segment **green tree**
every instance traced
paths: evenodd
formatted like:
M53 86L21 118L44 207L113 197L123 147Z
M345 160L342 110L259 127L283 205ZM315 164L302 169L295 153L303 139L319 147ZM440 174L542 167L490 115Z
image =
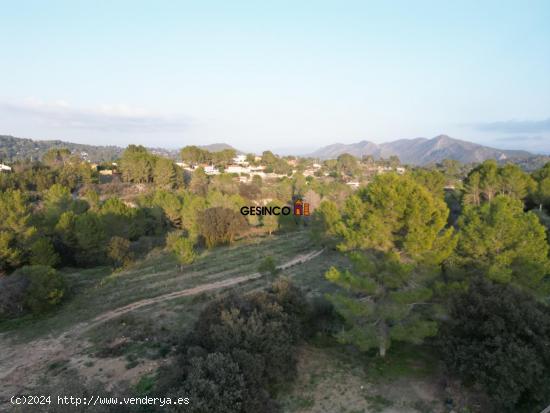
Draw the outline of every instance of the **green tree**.
M523 199L535 189L535 183L529 175L522 171L519 166L512 164L508 164L500 168L494 160L488 160L471 170L466 178L465 182L464 203L477 206L483 201L491 202L497 194L503 194L518 199Z
M339 250L347 252L353 264L353 271L331 268L325 276L328 280L348 290L348 294L336 293L329 296L338 311L346 321L347 327L337 336L342 342L353 343L363 350L378 346L380 356L384 357L393 340L419 342L425 337L436 334L436 324L425 309L429 307L432 291L430 287L439 273L439 264L451 254L456 243L452 229L445 229L448 210L443 200L435 196L409 176L402 176L395 174L384 174L376 177L368 187L349 197L341 214L329 203L322 204L317 218L328 239L337 237Z
M177 167L172 160L162 157L158 157L155 163L154 172L153 172L155 184L160 187L171 189L177 186L178 180L178 174Z
M436 271L401 262L396 254L386 254L380 257L359 252L349 254L353 264L353 271L341 271L333 267L326 273L326 279L347 290L347 294L337 293L327 296L346 322L347 328L336 334L339 341L356 345L362 352L377 347L380 356L384 358L393 340L410 342L418 344L426 337L435 335L437 331L437 323L431 319L427 308L433 293L427 283L438 275Z
M435 197L426 189L408 176L400 176L396 174L383 174L376 177L368 187L349 197L344 207L342 225L338 226L341 240L337 247L342 251L370 249L383 252L395 252L426 263L438 264L450 255L455 245L452 228L445 228L449 211L443 200Z
M70 149L64 148L52 148L47 151L42 157L42 161L44 164L54 168L61 167L64 163L68 161L71 155Z
M10 277L22 277L27 278L29 283L25 293L24 306L35 314L40 314L51 309L56 305L60 303L65 293L65 282L62 276L54 269L50 267L41 265L26 266L19 269L13 273Z
M30 265L41 265L51 267L55 267L60 261L60 257L56 252L51 242L46 238L40 238L31 245L30 252Z
M118 236L113 236L109 242L107 250L107 255L113 262L117 267L124 267L129 265L132 260L131 245L129 240Z
M186 162L193 165L202 164L211 162L212 158L211 154L206 150L200 148L196 146L187 146L182 149L180 153L182 161Z
M357 174L359 170L359 164L357 158L349 154L346 153L339 155L336 161L336 171L340 174L349 176L353 176Z
M201 196L206 196L208 189L208 177L201 166L200 168L195 169L192 175L191 180L189 184L189 190L194 194Z
M262 226L266 232L270 235L279 229L279 220L277 216L273 215L264 215L266 216L262 216L261 220Z
M44 197L43 213L45 221L45 225L50 229L55 226L61 214L71 209L73 205L73 199L69 190L69 189L59 184L55 184L45 192Z
M543 206L550 204L550 161L541 168L533 173L533 177L536 183L533 192L533 199L535 203L539 205L539 210L542 210Z
M101 220L96 213L88 212L84 214L76 217L74 230L76 239L78 246L76 257L79 263L83 265L96 265L104 263L106 257L107 237Z
M153 178L153 171L155 159L143 146L129 145L124 152L119 162L119 167L122 173L122 176L125 181L137 183L145 183L152 182Z
M444 190L446 183L446 179L444 175L440 172L435 170L417 169L412 172L412 176L414 180L422 185L436 197L443 198L444 194Z
M492 280L506 283L511 282L536 291L541 289L544 285L545 276L549 270L548 253L549 248L547 243L545 229L535 214L531 212L524 212L522 202L504 195L499 195L490 203L485 203L478 207L467 206L458 222L459 232L459 239L456 251L456 257L452 260L458 268L467 274L485 273Z
M237 234L243 231L247 228L247 223L244 217L239 213L227 208L218 207L209 208L200 213L198 219L198 223L200 234L208 248L221 244L229 244L233 242Z
M513 198L522 200L526 198L529 193L533 192L536 186L535 181L517 165L513 164L507 164L498 170L499 180L499 194L507 195Z
M8 269L17 267L23 264L26 260L29 247L35 236L37 231L31 222L31 209L29 201L22 191L16 190L8 190L0 193L0 271L7 271Z
M105 201L100 207L97 216L100 220L105 233L108 238L115 236L131 239L137 239L139 236L144 235L138 226L135 218L137 210L126 205L121 199L113 197Z
M449 320L442 327L441 342L442 354L449 369L468 383L480 385L491 398L499 412L527 413L540 411L547 405L550 386L550 353L548 349L550 341L550 311L548 307L537 302L529 295L520 291L509 285L494 284L482 277L477 277L467 291L455 297L450 308Z
M258 272L262 274L268 274L272 276L276 274L278 270L274 260L272 256L267 256L260 264L258 268Z
M236 156L236 151L233 149L223 149L223 150L212 153L212 160L215 165L219 167L225 168L227 165L231 164L233 160Z
M197 257L197 253L195 252L193 240L186 238L175 232L172 232L167 235L166 244L169 249L174 255L180 265L180 271L182 271L184 266L193 263Z
M342 217L336 204L329 200L323 200L320 205L315 211L313 215L312 226L312 238L317 242L319 242L323 245L335 246L338 241L338 237L341 232L342 221Z

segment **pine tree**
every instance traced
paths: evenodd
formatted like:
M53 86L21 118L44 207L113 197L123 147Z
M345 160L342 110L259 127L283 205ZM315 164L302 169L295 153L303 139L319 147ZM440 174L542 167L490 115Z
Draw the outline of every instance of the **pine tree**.
M355 344L362 350L378 347L380 356L384 357L393 340L420 343L423 338L436 334L436 324L427 310L432 294L431 285L440 272L439 264L451 254L456 243L452 229L446 229L448 210L444 202L408 176L386 174L377 176L367 188L349 197L339 220L337 212L327 204L325 214L326 235L338 239L337 249L348 254L353 264L353 271L332 268L325 274L328 280L347 290L347 294L339 293L331 294L329 298L346 321L346 328L337 335L342 342Z
M533 173L533 177L536 183L533 192L533 199L539 206L539 210L542 210L543 206L550 204L550 161L541 168Z
M499 195L489 203L485 203L478 207L467 206L458 222L459 232L459 238L454 261L455 265L469 277L481 272L485 274L494 281L506 283L512 282L518 285L538 291L545 290L544 282L545 276L550 269L548 257L549 248L544 227L533 212L524 212L522 201L503 195Z
M186 238L175 232L173 232L168 234L166 241L167 246L169 249L175 256L177 260L180 265L180 272L183 268L183 266L193 263L197 256L194 247L194 243L190 239Z
M199 167L193 173L191 180L189 184L189 190L194 194L201 196L206 196L208 189L208 177L205 172L203 168Z
M434 278L438 273L432 270L401 262L396 254L385 254L378 257L359 252L349 254L353 264L353 271L341 271L333 267L326 273L326 279L347 290L347 294L337 293L327 296L344 319L348 326L337 334L337 339L343 343L355 344L362 352L377 347L381 357L385 356L393 340L410 342L420 344L425 337L436 335L437 323L429 318L428 310L433 291L426 286L428 281Z
M159 157L155 163L154 172L154 181L157 186L170 189L176 187L178 178L176 166L170 159Z

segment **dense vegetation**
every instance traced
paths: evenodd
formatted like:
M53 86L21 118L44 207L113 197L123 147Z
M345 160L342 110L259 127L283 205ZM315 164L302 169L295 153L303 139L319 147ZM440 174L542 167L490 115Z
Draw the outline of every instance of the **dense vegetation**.
M266 150L260 158L248 154L247 160L270 178L223 173L236 153L229 149L214 153L198 147L186 147L180 152L187 169L140 146L130 145L115 163L93 166L63 149L51 149L38 161L14 163L13 173L0 173L0 318L14 318L28 313L41 316L72 297L61 268L109 266L115 271L133 266L156 246L174 255L182 273L206 250L232 244L237 240L304 229L316 243L343 259L323 274L313 274L326 279L331 287L325 296L314 298L321 308L314 311L304 292L285 280L278 280L265 291L228 296L206 306L191 333L185 335L175 352L178 362L158 373L153 392L157 394L188 394L196 401L190 411L250 412L278 410L274 395L295 376L296 346L309 337L305 332L317 331L361 352L387 359L398 345L405 342L418 346L439 343L439 355L451 375L484 390L498 411L515 412L542 408L550 391L549 328L550 267L547 212L550 205L550 163L529 174L513 164L500 165L492 161L469 167L450 160L424 168L401 168L398 160L357 159L346 154L318 165L313 159L281 158ZM297 198L305 198L311 205L312 217L241 215L240 207L250 205L285 206ZM256 266L264 278L275 279L280 270L271 256L265 256ZM220 173L207 175L206 167L217 167ZM112 172L108 179L100 173L101 167Z

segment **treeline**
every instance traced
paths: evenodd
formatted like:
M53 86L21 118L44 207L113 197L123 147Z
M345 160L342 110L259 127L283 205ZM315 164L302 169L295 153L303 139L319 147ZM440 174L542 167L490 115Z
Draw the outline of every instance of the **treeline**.
M52 150L62 149L66 149L78 155L85 152L87 158L96 162L105 161L113 161L121 155L123 149L116 146L100 146L79 144L54 140L47 141L18 138L12 136L0 135L0 162L12 162L30 160L35 161L39 160L48 152Z
M383 358L396 340L419 344L429 339L442 343L441 350L449 370L466 381L480 385L492 399L498 411L529 412L543 408L550 390L550 359L547 347L550 342L550 266L547 230L539 218L539 211L527 211L533 207L544 209L549 206L548 189L550 164L529 176L514 165L499 166L490 160L471 170L461 193L460 212L456 220L449 220L449 210L441 187L442 181L437 171L403 175L387 174L377 176L369 186L348 197L342 209L331 201L323 201L314 216L314 238L328 246L336 248L350 258L351 268L331 268L326 274L326 279L342 288L328 297L345 322L345 327L334 336L341 342L351 344L364 351L375 348Z

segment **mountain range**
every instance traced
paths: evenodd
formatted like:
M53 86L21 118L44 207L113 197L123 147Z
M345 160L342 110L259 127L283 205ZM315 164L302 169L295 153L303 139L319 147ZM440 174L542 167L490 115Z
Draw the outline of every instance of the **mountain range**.
M423 165L440 162L445 159L453 159L466 163L482 162L487 159L495 159L500 161L512 159L516 162L526 162L535 156L530 153L520 150L505 150L497 149L462 140L454 139L443 134L430 139L424 138L404 139L378 144L368 141L362 141L351 144L345 144L339 143L323 147L304 156L321 159L335 159L340 155L346 153L359 157L370 155L376 158L388 158L392 156L398 156L402 163L416 165ZM73 143L56 140L47 141L18 138L12 136L0 135L0 161L12 162L19 159L40 159L49 148L66 148L88 160L96 162L101 161L111 161L120 157L125 148L117 146L98 146ZM179 159L179 149L149 148L151 152L174 159ZM217 143L200 146L212 152L235 148L225 143Z
M533 156L530 152L519 150L502 150L462 140L452 138L446 135L440 135L430 139L424 138L404 139L378 144L366 140L351 144L338 143L323 147L309 154L307 156L324 160L337 158L341 154L347 153L360 158L369 155L375 158L388 158L392 156L397 156L403 164L423 165L440 162L445 159L453 159L464 163L481 162L488 159L504 160L509 159L521 159Z

